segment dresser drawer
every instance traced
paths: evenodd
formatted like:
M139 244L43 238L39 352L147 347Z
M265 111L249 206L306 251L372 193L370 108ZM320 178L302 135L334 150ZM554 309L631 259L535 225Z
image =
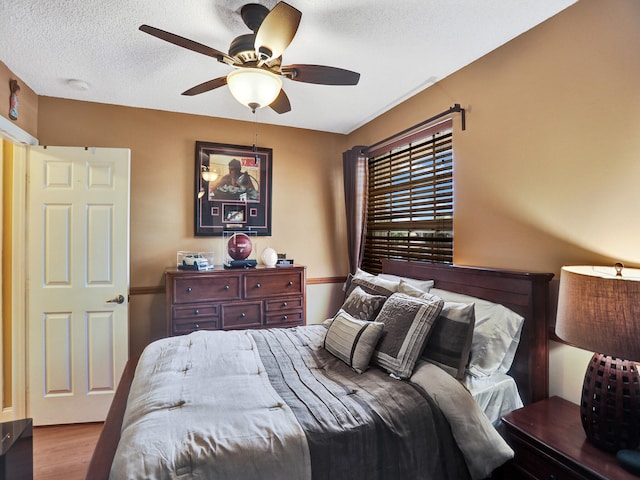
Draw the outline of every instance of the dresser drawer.
M292 311L273 314L267 314L266 319L266 326L273 327L280 326L284 326L303 325L303 315L301 310L296 311Z
M173 315L174 319L194 318L212 316L218 316L219 308L218 304L195 304L197 305L181 306L177 306L173 308Z
M209 301L220 301L240 299L241 295L240 285L241 286L240 276L235 276L231 275L222 277L193 275L191 276L174 278L174 303L187 303Z
M261 298L278 295L288 295L301 294L303 290L302 274L298 272L285 272L287 273L265 274L254 274L245 276L245 294L246 298Z
M218 319L210 317L197 318L193 318L177 320L173 321L173 335L181 335L200 330L218 330Z
M515 452L515 462L518 468L530 475L533 478L540 480L556 479L569 480L580 480L585 478L573 471L566 466L560 463L534 446L516 436L511 437L512 443L512 447Z
M221 308L222 329L237 328L249 328L259 326L261 326L262 310L262 304L259 302L247 302L238 304L222 305Z
M299 295L298 297L281 298L270 300L265 301L266 312L278 312L286 310L297 309L303 309L303 304L302 299Z

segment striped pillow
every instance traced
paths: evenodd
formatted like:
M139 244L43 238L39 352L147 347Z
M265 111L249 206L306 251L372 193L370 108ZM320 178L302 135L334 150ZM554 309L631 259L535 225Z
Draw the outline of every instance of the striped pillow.
M324 348L329 352L344 362L352 368L358 373L363 373L368 367L371 356L383 331L384 325L380 323L365 321L354 318L342 310L337 313L327 331L324 342Z
M440 367L455 378L459 379L463 378L466 366L469 360L475 322L474 303L469 304L450 302L445 302L441 312L433 327L429 338L422 354L422 358Z

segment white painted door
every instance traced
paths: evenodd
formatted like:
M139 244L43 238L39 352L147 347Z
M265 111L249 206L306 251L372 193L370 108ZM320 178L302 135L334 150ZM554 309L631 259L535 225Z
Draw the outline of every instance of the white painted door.
M28 410L36 425L101 421L105 418L121 373L128 358L129 210L130 151L125 149L61 147L31 147L28 159L28 346Z

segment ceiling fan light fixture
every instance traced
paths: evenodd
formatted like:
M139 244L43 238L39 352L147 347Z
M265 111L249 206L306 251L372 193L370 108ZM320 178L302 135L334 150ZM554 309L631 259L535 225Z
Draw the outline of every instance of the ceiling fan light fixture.
M239 68L231 72L227 77L227 83L234 98L240 103L248 107L255 112L256 109L265 107L269 105L276 99L280 92L282 85L281 79L276 75L266 70L258 68Z
M212 182L218 179L219 174L216 168L212 168L209 166L203 165L201 174L203 181L208 182Z

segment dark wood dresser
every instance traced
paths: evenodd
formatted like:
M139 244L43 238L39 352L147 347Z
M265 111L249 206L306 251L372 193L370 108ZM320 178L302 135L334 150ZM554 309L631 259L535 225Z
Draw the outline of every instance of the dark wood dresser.
M515 411L502 418L508 434L508 439L515 452L515 459L507 464L502 478L509 479L570 480L638 480L639 477L632 475L617 464L615 455L601 450L587 440L581 422L578 406L559 397L551 397Z
M196 330L224 330L235 329L285 327L304 325L306 316L306 266L278 267L258 267L247 269L225 269L221 266L216 266L214 270L204 271L189 271L172 268L165 271L167 336L180 335L190 333Z

